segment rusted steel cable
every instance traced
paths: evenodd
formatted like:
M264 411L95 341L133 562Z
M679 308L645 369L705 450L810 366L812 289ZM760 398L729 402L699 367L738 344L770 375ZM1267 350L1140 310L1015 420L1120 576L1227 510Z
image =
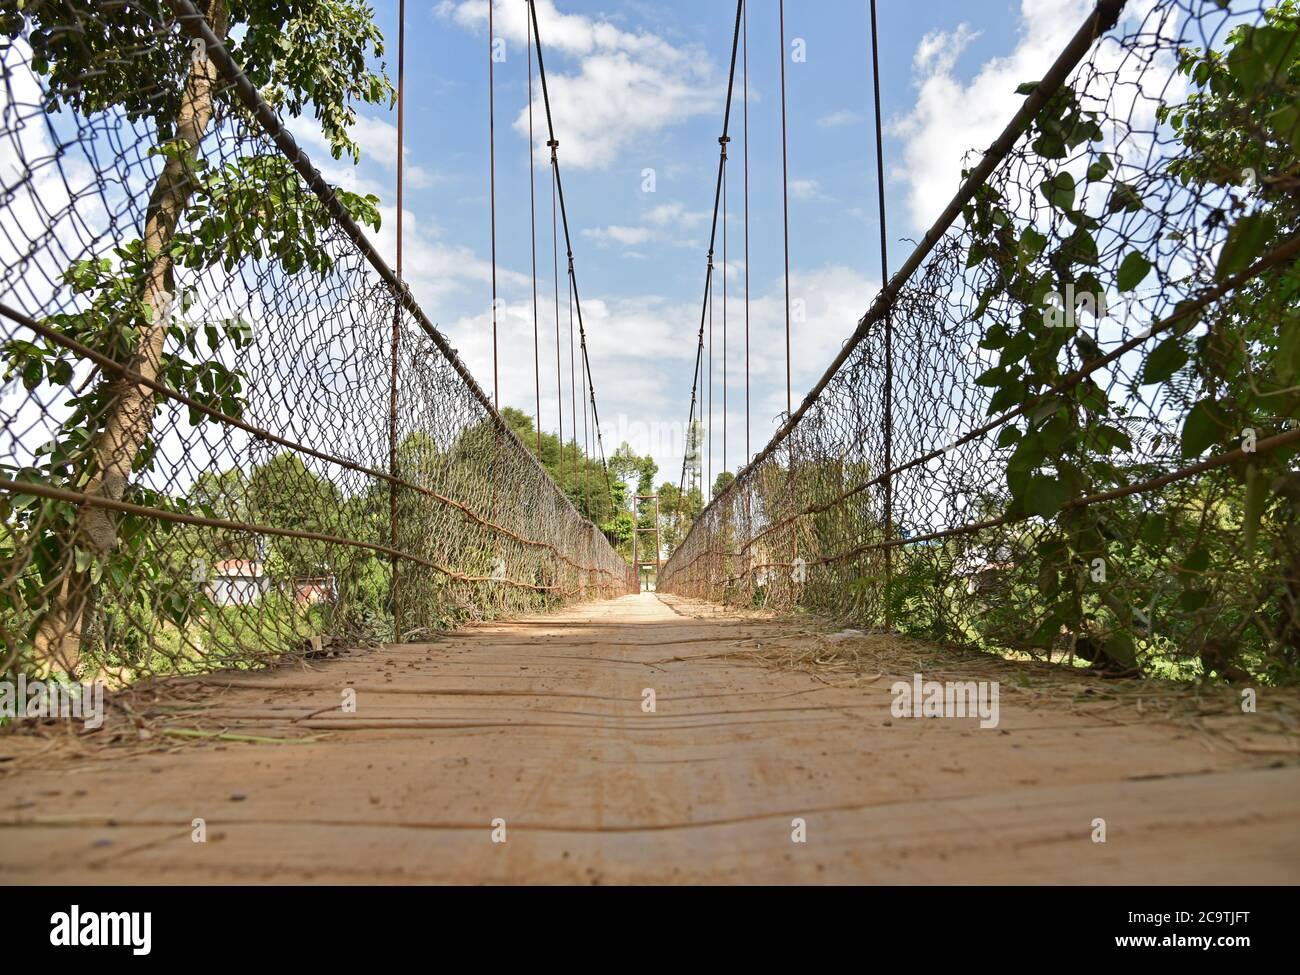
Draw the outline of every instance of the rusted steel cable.
M552 192L552 229L553 285L555 337L558 437L559 443L559 485L564 490L565 445L563 417L563 399L561 353L561 332L558 293L558 246L556 184L556 157L558 142L552 138L547 143L550 150L550 165ZM571 349L571 370L572 368L572 347Z
M744 280L745 326L745 466L749 463L751 456L750 354L750 264L749 241L749 168L748 79L747 4L742 0L743 15L742 36L742 50L743 162L744 232L744 250L745 272Z
M496 209L495 204L495 98L494 90L495 40L493 14L496 0L488 0L488 65L489 95L488 104L489 126L489 167L490 189L489 197L491 265L491 309L493 365L493 406L500 410L499 381L497 302Z
M720 151L715 187L709 244L707 252L706 270L701 307L690 404L686 429L689 437L697 417L697 410L703 406L704 361L706 350L706 316L710 309L713 284L713 256L715 248L722 189L723 169L723 159ZM728 136L742 18L745 0L737 0L722 130L722 136ZM684 496L688 450L684 451L680 489ZM711 367L709 371L710 381L712 373Z
M389 472L392 479L389 483L390 527L390 547L396 551L398 544L398 432L399 378L401 343L401 306L394 304L391 348L389 431ZM398 78L397 85L396 213L396 260L395 275L400 282L403 278L404 138L405 0L399 0ZM402 642L399 569L396 555L390 558L391 584L390 598L395 624L395 640Z
M786 57L784 23L784 0L779 0L780 58L780 92L781 114L783 233L784 263L785 361L787 414L791 414L791 326L789 254L788 160L787 141L787 108L785 70Z
M580 356L587 381L586 395L591 409L593 428L600 458L608 498L613 504L613 496L606 459L604 454L593 380L591 374L588 346L582 314L581 301L573 265L573 250L562 180L557 160L553 166L569 265L569 276L572 289L572 298L577 317ZM535 5L529 0L529 13L537 56L538 73L541 86L549 136L552 140L556 139Z
M631 585L628 568L509 427L407 289L402 272L386 265L353 214L377 221L373 202L328 184L231 57L221 37L186 0L142 0L129 27L150 44L110 36L160 99L203 97L215 121L185 159L162 161L150 133L112 100L87 112L75 98L52 114L52 85L22 43L0 49L5 76L24 86L0 122L0 144L22 172L0 205L0 231L17 249L0 266L0 353L11 392L2 409L0 489L6 569L0 576L0 646L23 666L107 666L139 676L182 665L190 669L270 660L299 651L303 636L390 639L480 616L537 610L577 594L616 594ZM139 281L127 258L163 172L201 191L179 196L163 296L142 309L130 296ZM404 221L404 90L398 92L398 225ZM24 31L67 13L33 6L6 27ZM121 288L121 297L96 302L81 288L90 273ZM122 403L141 404L128 439L113 440ZM163 335L160 351L132 354L135 335ZM117 473L115 449L128 458L120 484L101 488L100 474ZM50 155L32 140L41 132L57 133L60 150ZM399 6L398 84L405 88L404 42ZM99 26L97 7L85 6L86 29ZM47 220L24 218L31 203ZM274 206L244 205L240 193Z
M1120 0L1101 0L1040 79L1020 86L1024 99L995 140L963 170L956 194L901 266L890 273L884 200L878 21L873 16L873 87L883 286L822 378L727 489L713 499L662 569L660 590L782 612L802 608L959 645L1039 656L1083 644L1129 672L1155 663L1223 675L1217 647L1260 679L1292 667L1300 620L1295 574L1296 452L1299 442L1288 299L1300 261L1300 244L1276 175L1243 184L1215 170L1217 147L1204 134L1220 124L1271 165L1287 166L1272 134L1280 86L1219 87L1220 58L1284 14L1262 4L1224 7L1162 0L1120 18Z
M882 113L880 90L878 33L876 0L870 0L872 72L879 221L880 225L881 286L889 279L883 154ZM884 315L884 379L883 402L884 424L883 461L886 472L893 468L893 335L891 315L887 310ZM884 481L884 535L886 540L893 537L893 483L891 475L886 474ZM885 584L887 592L892 592L893 572L892 549L885 549ZM885 626L892 629L892 599L886 599Z
M532 45L530 38L525 40L527 51L528 77L528 161L530 216L530 245L531 251L535 386L535 420L537 453L540 459L542 451L542 434L540 368L540 349L537 286L537 260L535 178L533 153L534 141L533 122Z
M286 438L227 414L155 380L150 379L39 321L0 303L0 314L120 378L143 386L225 426L242 431L259 440L324 462L344 470L352 471L387 483L393 488L415 492L456 510L475 523L525 545L547 548L560 558L579 568L595 571L594 567L571 561L553 544L523 536L480 515L468 506L424 486L404 480L393 474L352 461Z

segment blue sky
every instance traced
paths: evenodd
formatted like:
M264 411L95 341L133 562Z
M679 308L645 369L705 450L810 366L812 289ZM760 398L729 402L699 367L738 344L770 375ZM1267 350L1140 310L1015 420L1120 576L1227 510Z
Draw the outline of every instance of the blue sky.
M593 372L607 454L623 439L660 462L660 480L678 481L699 318L734 5L726 0L650 3L633 0L538 0L538 11ZM866 0L820 0L786 5L791 291L804 318L794 324L793 397L797 404L852 330L880 284L868 11ZM924 3L881 0L881 68L891 267L896 267L956 188L963 151L988 144L1015 110L1015 84L1037 78L1089 9L1084 0L930 0ZM406 273L419 302L451 339L485 388L491 390L486 1L407 4ZM768 440L784 407L781 161L777 3L761 0L749 12L750 295L753 452ZM507 55L496 67L496 170L501 402L534 412L533 336L529 236L526 48L523 41L524 0L497 0L494 18ZM729 175L729 470L744 465L742 139L739 68ZM365 159L355 172L344 171L303 135L328 177L380 195L386 220L377 242L391 256L394 221L394 114L368 108L359 132ZM556 430L549 172L542 159L537 167L539 310L543 362L542 427ZM387 66L396 75L397 2L378 0L375 12L388 41ZM714 378L714 475L721 469L721 366ZM714 349L721 358L721 293L714 312ZM533 107L538 145L546 137L540 98ZM561 252L561 326L567 343L567 317ZM655 192L643 192L644 170L655 170ZM792 60L795 41L802 40L806 61ZM568 401L567 344L562 357Z

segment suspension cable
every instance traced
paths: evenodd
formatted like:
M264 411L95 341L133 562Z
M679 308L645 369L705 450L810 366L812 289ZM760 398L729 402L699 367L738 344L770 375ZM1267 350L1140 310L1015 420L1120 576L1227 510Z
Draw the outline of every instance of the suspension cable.
M529 121L528 164L530 191L530 234L532 273L532 291L535 377L535 420L537 453L540 459L542 451L542 427L540 400L540 354L537 286L537 253L536 230L535 173L533 153L534 141L533 118L532 51L531 40L526 40L528 72L528 117Z
M715 283L714 276L713 251L711 247L708 256L707 279L709 283L708 306L708 338L707 361L708 369L707 392L707 401L708 419L706 427L707 458L706 471L706 494L712 500L713 468L713 440L714 420L713 397L714 370L713 347L714 323L714 293Z
M893 412L892 408L893 364L892 350L893 342L891 311L887 306L884 313L884 352L885 364L884 387L884 439L883 443L885 479L883 484L884 506L884 550L886 585L885 624L887 629L892 628L892 599L888 598L892 583L892 548L887 546L893 534L893 479L889 473L892 469ZM882 117L880 87L876 0L871 0L870 7L872 50L878 202L879 208L882 287L888 282L887 233L883 156Z
M782 138L782 181L783 203L784 269L786 372L787 416L792 412L791 383L791 346L789 260L788 177L786 88L785 81L784 0L779 0L780 46L780 75Z
M569 287L569 424L573 429L573 471L582 475L582 504L588 504L586 497L586 463L578 464L577 443L577 369L573 355L573 260L571 255L569 259L568 277ZM582 404L582 461L588 459L588 447L586 431L586 400Z
M493 379L494 405L499 411L499 376L497 330L497 284L494 157L495 153L494 118L494 33L493 16L494 0L488 0L488 17L489 99L490 195L491 284L492 291L491 302L492 334L493 340Z
M728 402L727 349L728 341L728 306L727 283L728 243L727 210L727 185L726 168L727 154L726 147L729 141L729 136L720 136L721 154L723 169L722 217L722 356L721 371L722 393L722 441L721 472L725 473L728 468L727 460Z
M607 490L612 507L613 501L608 468L605 458L589 358L589 352L582 315L580 296L573 267L573 249L561 175L557 159L554 170L561 220L564 229L573 301L577 316L579 345L587 386L587 396L590 402L593 427ZM535 4L534 0L528 0L529 12L537 58L539 80L541 84L549 137L554 140L555 134Z
M588 404L584 397L582 461L580 467L582 475L582 494L584 501L584 506L590 507L587 487L589 450L590 446ZM572 310L573 306L573 293L572 276L570 273L570 292L569 296L570 308L570 333L572 350L573 320ZM571 395L576 403L577 373L573 371L572 359L571 361ZM575 463L577 463L576 438L576 417L575 420Z
M400 302L394 302L391 347L389 421L389 473L392 479L389 484L389 546L395 553L398 548L398 526L399 520L397 482L399 474L398 420L402 306ZM404 63L405 41L405 0L399 1L398 79L397 86L396 227L396 264L395 273L399 283L403 281L404 131ZM402 642L402 625L401 598L398 555L392 554L390 558L390 602L393 614L395 641Z
M556 188L556 151L558 147L558 140L550 139L547 144L551 151L552 201L553 294L555 319L557 406L559 438L559 469L561 490L564 490L564 474L565 452L563 416L563 396L561 372L561 333L558 294L558 244Z
M748 464L751 454L750 429L750 329L749 310L750 283L749 246L749 200L748 129L747 12L747 5L743 7L743 53L742 57L743 91L743 186L744 208L745 318L745 463Z
M713 268L712 258L715 247L719 210L721 199L724 161L720 154L714 200L708 256L698 335L689 413L686 430L688 439L695 422L698 409L702 407L706 329L706 319L711 307L710 298L712 286ZM728 134L731 111L741 23L745 0L737 0L737 4L723 123L723 136ZM679 489L684 497L688 450L684 450L681 479Z

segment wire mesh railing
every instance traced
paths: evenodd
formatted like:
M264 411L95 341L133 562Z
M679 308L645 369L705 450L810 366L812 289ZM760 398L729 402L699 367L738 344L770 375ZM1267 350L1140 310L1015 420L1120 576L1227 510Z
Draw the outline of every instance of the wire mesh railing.
M364 69L366 45L379 37L342 16L317 24L310 4L281 35L256 22L234 31L225 0L111 5L59 0L5 12L0 28L0 344L4 384L0 394L0 629L5 669L59 670L126 681L146 675L265 664L337 644L425 637L458 621L533 610L630 591L630 569L521 443L359 227L378 224L378 200L328 185L284 128L281 117L313 108L337 156L354 150L345 131L351 100L384 101L388 82Z
M1292 0L1274 5L1160 1L1126 10L1121 0L1102 0L1043 79L1023 79L1024 106L964 178L957 196L878 297L832 366L765 448L705 510L663 568L661 590L748 606L813 609L954 644L1086 662L1109 671L1293 681L1300 667L1300 300L1300 13Z

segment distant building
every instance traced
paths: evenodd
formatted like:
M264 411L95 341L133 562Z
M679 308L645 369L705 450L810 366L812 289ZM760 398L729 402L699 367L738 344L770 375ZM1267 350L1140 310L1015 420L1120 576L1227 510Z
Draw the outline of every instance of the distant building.
M1016 566L1009 551L1003 548L988 555L969 551L954 564L953 571L957 577L965 579L967 592L971 595L987 595L1001 589L1007 576Z
M335 601L335 580L333 576L323 576L321 577L304 577L294 580L294 601L300 604L309 605L321 603L331 603Z
M208 583L208 594L213 603L220 606L252 605L259 601L270 585L263 563L253 560L232 559L218 562Z

